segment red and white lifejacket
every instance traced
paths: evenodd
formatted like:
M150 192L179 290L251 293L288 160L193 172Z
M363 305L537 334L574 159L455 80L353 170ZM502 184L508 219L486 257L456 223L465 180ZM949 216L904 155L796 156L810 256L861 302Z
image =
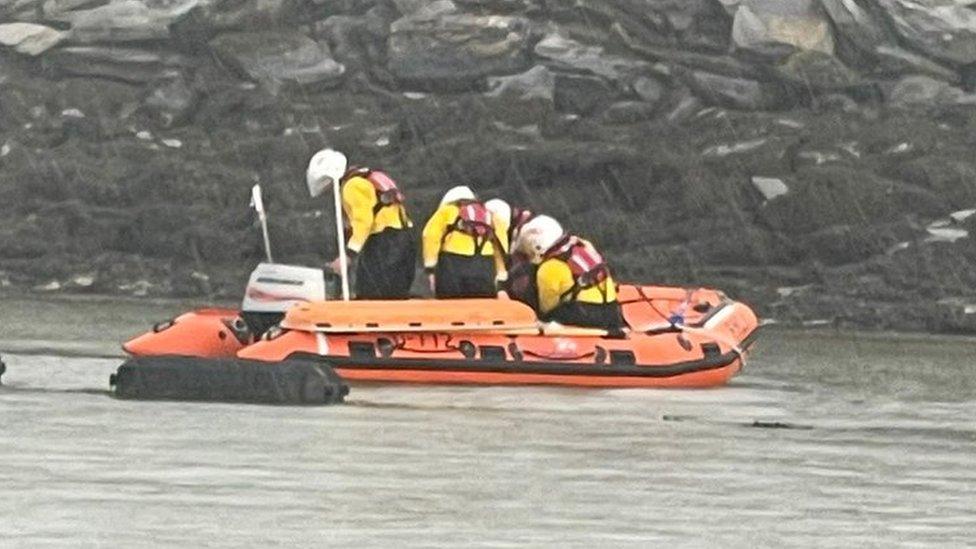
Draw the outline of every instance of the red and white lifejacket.
M384 172L363 167L357 167L349 170L346 174L344 180L354 177L363 177L372 184L377 196L377 203L374 209L374 215L381 209L388 206L404 204L405 197L399 189L395 181Z
M492 213L484 204L478 201L463 200L457 203L459 211L455 220L444 235L445 239L449 233L456 231L471 236L475 242L476 254L480 254L485 244L495 239Z
M547 259L558 259L566 263L569 267L573 277L573 287L562 297L574 299L582 291L589 288L596 287L605 282L610 276L609 269L603 256L589 244L576 236L566 236L558 242L543 256ZM606 288L600 288L601 293L606 301Z
M510 246L515 242L523 226L537 216L536 214L530 210L521 208L513 208L511 215L510 225L508 229L508 234Z

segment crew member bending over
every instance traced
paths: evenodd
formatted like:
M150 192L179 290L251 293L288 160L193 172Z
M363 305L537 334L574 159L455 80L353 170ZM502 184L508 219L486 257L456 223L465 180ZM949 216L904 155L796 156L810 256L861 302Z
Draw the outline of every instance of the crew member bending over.
M442 199L439 207L428 221L423 231L423 258L431 290L437 298L494 297L498 292L497 285L506 279L504 259L508 244L505 228L475 196L468 186L458 186L449 190Z
M569 325L604 329L617 334L626 326L617 297L616 287L604 258L589 242L578 237L565 233L559 223L547 216L538 216L523 227L517 246L537 266L536 277L538 296L538 311L540 319Z
M497 198L486 201L485 206L491 211L494 218L499 219L505 228L510 246L505 258L505 264L507 272L507 278L501 285L509 298L525 303L538 310L538 292L535 281L536 273L536 266L530 260L528 256L515 248L514 243L518 241L519 234L526 223L537 216L532 211L522 208L513 208L505 201Z

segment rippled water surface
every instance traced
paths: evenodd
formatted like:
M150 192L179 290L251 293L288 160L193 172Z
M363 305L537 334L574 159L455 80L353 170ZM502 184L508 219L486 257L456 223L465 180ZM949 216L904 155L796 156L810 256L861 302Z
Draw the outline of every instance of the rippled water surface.
M976 344L971 340L766 331L745 372L724 389L690 391L354 386L347 405L316 408L162 402L122 402L107 396L107 379L120 361L112 356L117 340L184 306L171 303L37 303L7 300L0 305L0 351L8 367L0 394L0 546L416 546L784 546L959 546L976 540Z

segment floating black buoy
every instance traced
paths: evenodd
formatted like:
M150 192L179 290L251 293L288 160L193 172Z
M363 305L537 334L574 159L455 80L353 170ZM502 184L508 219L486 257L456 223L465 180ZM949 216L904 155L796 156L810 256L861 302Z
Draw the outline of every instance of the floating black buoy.
M306 359L289 359L275 363L238 359L213 359L175 356L134 357L124 362L110 378L116 397L124 399L157 400L175 400L319 405L341 403L349 391L348 386L328 364Z
M2 357L0 357L0 385L2 385L2 376L5 372L6 370L6 366L2 359Z

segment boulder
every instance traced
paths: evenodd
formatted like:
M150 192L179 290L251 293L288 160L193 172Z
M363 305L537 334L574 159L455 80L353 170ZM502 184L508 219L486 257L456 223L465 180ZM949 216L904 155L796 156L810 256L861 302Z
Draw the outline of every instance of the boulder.
M540 123L553 111L555 83L555 76L548 68L538 65L525 72L510 76L488 78L488 91L485 95L492 119L501 120L512 126L523 126L534 123Z
M921 188L881 178L863 169L836 165L825 165L800 169L790 185L790 191L768 202L758 213L765 224L775 230L792 235L808 234L835 225L850 225L856 227L875 225L894 221L909 213L925 216L935 216L947 210L944 200L936 194Z
M893 86L887 94L887 98L890 104L903 107L912 106L929 106L966 103L972 101L974 97L942 80L936 80L928 76L915 75L902 78Z
M874 72L880 76L889 77L905 74L920 74L951 83L957 84L961 81L959 73L946 66L921 55L894 45L880 45L874 51L877 61Z
M389 30L387 68L393 76L408 86L426 89L466 89L483 81L487 76L513 73L528 69L530 65L529 55L530 25L528 20L520 17L502 16L449 15L424 18L407 17L394 21Z
M693 48L716 52L728 50L730 34L730 19L725 11L713 0L657 0L651 4L653 9L661 14L667 22L669 29L681 44L692 46ZM634 4L641 9L646 3L639 2Z
M862 6L864 0L832 0L820 0L821 5L833 23L839 36L863 52L873 52L878 46L892 42L884 25L869 9Z
M71 25L71 42L78 44L132 42L155 40L164 40L170 37L169 25L188 13L197 4L197 0L177 0L171 5L151 8L139 0L117 0L104 5L90 9L64 12L62 18Z
M638 77L632 85L633 91L642 101L656 105L663 99L667 91L666 86L657 79L649 77Z
M391 9L384 9L380 6L376 6L363 15L339 15L331 16L315 24L315 37L323 39L327 41L336 60L344 65L349 73L359 70L381 68L385 60L386 46L391 20Z
M97 125L97 134L104 138L127 133L126 126L130 121L130 117L138 108L141 90L135 86L103 78L66 78L57 83L58 96L62 101L56 106L64 113L83 113L89 122Z
M432 17L457 12L457 7L452 0L392 0L397 9L403 16L424 17Z
M708 103L737 109L750 110L761 110L778 108L782 103L781 90L775 85L754 80L730 77L698 71L690 71L685 78L686 82L695 94Z
M911 237L911 230L902 223L883 223L876 225L863 225L853 226L848 224L834 225L803 236L797 240L797 246L806 257L817 260L828 266L855 263L883 253L899 242Z
M210 45L220 60L242 76L267 85L273 90L284 84L332 87L340 83L345 72L345 67L333 59L327 45L319 43L299 33L284 31L266 31L260 32L226 33L211 41Z
M77 10L85 8L91 8L107 4L111 0L44 0L42 4L42 10L45 16L56 19L68 12L73 10Z
M557 109L561 111L587 115L610 104L617 94L610 84L604 79L600 77L589 75L569 74L561 73L555 76L555 104Z
M640 101L618 101L607 107L600 117L601 122L612 125L622 125L638 123L653 118L656 112L656 104Z
M830 23L818 8L816 0L744 0L736 11L732 28L732 39L737 49L745 50L762 55L777 58L799 50L812 50L832 54L834 50L834 38Z
M778 73L788 81L817 91L843 89L858 85L861 81L860 76L846 66L834 56L817 51L807 50L795 52L782 63L776 67Z
M146 109L154 118L161 127L168 128L185 123L191 115L197 102L197 95L180 73L174 72L163 76L152 83L143 102Z
M302 21L309 17L309 12L303 11L299 14L294 13L298 6L305 6L301 3L288 0L237 0L233 2L202 2L201 7L205 13L204 17L208 26L216 31L245 30L263 30L292 21Z
M932 57L951 64L964 65L976 62L976 12L953 0L876 0L884 9L896 31L909 46Z
M555 67L600 76L614 82L620 82L625 85L630 83L643 74L650 71L650 64L640 59L604 53L604 48L600 46L586 45L557 33L551 33L537 44L534 49L535 55L549 62Z
M361 68L366 64L365 54L361 39L367 31L367 25L362 17L343 15L336 15L315 23L315 37L324 38L328 43L335 59L351 71Z
M176 68L188 65L187 59L179 55L167 53L158 50L154 51L132 48L89 46L76 46L57 49L47 54L42 58L45 65L67 74L82 76L103 77L129 82L147 82L155 78L167 68Z
M895 179L921 186L943 197L953 206L976 204L976 166L970 160L943 154L925 156L904 162L888 163L883 170L883 174ZM959 213L952 218L958 221L968 220ZM969 223L976 222L976 217L968 216Z
M554 101L555 76L547 67L537 65L525 72L511 76L493 77L488 78L488 84L489 90L485 96L525 101L538 99L549 102Z
M11 47L19 53L36 56L58 45L69 35L69 34L43 25L16 22L14 23L0 24L0 45Z

